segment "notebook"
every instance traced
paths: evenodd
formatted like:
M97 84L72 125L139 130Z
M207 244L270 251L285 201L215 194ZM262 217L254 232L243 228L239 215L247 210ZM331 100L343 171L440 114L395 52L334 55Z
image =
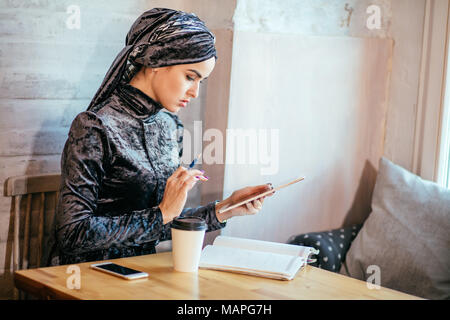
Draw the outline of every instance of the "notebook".
M201 268L240 273L257 276L281 280L292 280L300 269L308 263L315 262L312 256L320 252L314 248L288 244L257 240L223 236L218 236L212 245L207 245L202 251L199 266Z

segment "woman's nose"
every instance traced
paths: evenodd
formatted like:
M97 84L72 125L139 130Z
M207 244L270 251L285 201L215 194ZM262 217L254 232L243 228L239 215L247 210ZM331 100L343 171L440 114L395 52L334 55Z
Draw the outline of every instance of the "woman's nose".
M196 82L189 88L188 93L192 98L196 98L198 96L199 92L199 84L200 83Z

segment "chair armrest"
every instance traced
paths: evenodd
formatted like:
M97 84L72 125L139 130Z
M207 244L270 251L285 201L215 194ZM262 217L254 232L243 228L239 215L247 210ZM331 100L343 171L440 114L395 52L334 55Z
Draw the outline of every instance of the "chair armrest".
M352 242L361 228L362 224L336 229L325 231L308 233L292 236L288 239L287 243L297 245L313 247L321 252L315 257L317 257L317 261L311 265L331 271L335 272L339 272L342 263L345 259L345 256Z

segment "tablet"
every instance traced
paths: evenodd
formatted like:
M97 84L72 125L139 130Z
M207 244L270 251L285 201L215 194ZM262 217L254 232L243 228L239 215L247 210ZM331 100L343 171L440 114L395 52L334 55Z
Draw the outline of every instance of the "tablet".
M304 180L304 177L300 177L290 182L277 187L260 194L252 197L248 199L242 201L229 207L224 208L218 211L218 213L222 213L235 208L252 201L254 200L270 194L276 191L281 189L298 182Z

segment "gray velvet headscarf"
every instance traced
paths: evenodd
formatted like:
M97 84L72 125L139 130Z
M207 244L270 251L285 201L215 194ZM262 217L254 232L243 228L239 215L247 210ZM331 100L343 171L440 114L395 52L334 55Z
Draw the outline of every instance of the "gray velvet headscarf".
M195 14L163 8L155 8L144 13L134 22L126 37L126 45L117 56L108 71L100 87L89 105L88 110L105 100L114 90L120 82L129 82L142 66L154 68L180 64L198 63L213 57L217 58L215 46L215 37Z

